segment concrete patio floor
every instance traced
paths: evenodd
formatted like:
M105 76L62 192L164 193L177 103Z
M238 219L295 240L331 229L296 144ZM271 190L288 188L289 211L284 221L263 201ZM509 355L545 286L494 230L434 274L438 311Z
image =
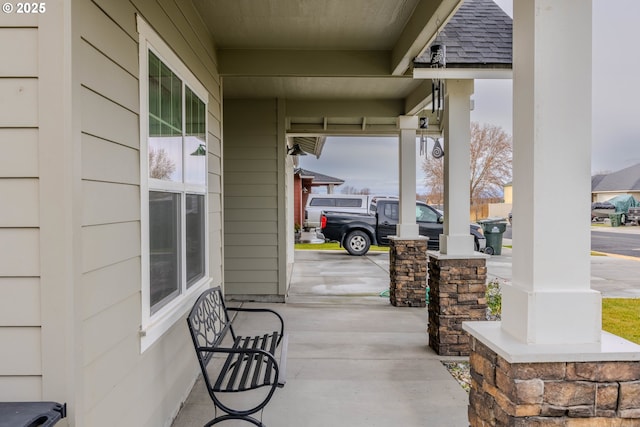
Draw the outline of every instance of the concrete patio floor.
M248 306L272 307L283 315L289 334L287 366L287 384L276 392L263 414L262 420L269 427L317 426L380 427L415 426L461 427L468 426L467 417L468 396L440 361L452 359L439 357L428 347L427 308L397 308L390 305L389 300L377 295L388 288L388 253L373 253L364 257L352 257L343 252L296 252L296 260L292 274L291 292L287 304L244 304ZM174 423L174 427L201 426L214 417L213 405L200 378ZM239 326L253 327L247 318L238 318ZM248 426L248 423L226 422L220 426Z
M442 361L457 359L437 356L428 346L426 308L397 308L390 305L388 298L380 297L379 293L388 289L388 254L371 252L365 257L351 257L344 251L296 251L287 304L244 304L248 306L272 307L284 316L289 335L286 387L278 390L264 412L261 420L269 427L325 426L350 427L368 426L391 427L404 426L467 427L468 396L443 365ZM640 258L593 257L592 262L592 287L602 292L604 297L640 297ZM214 417L213 404L199 378L172 427L201 426ZM511 280L511 248L503 248L502 255L489 258L487 262L489 279ZM239 324L251 330L259 325L244 318L238 318ZM227 422L220 426L245 426L249 423Z

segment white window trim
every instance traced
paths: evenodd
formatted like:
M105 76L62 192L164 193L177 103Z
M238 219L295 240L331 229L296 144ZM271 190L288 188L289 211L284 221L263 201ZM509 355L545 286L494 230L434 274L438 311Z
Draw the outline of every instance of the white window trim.
M147 52L151 49L205 104L205 111L208 112L208 92L179 58L159 36L146 21L137 15L137 27L139 35L139 57L140 135L140 164L141 238L141 325L140 334L141 354L147 349L188 312L201 292L210 286L212 281L209 269L209 240L205 237L205 267L204 277L156 312L151 315L150 300L149 195L150 188L148 174L148 113L148 65ZM208 189L205 181L204 201L205 229L205 236L209 234L208 207ZM208 140L208 113L205 114L206 125L205 140ZM189 191L189 184L183 187L182 195ZM185 203L185 197L181 197L181 205ZM198 195L202 192L202 187L198 187ZM182 229L186 222L182 219ZM207 165L204 171L208 171ZM184 239L184 228L182 234Z

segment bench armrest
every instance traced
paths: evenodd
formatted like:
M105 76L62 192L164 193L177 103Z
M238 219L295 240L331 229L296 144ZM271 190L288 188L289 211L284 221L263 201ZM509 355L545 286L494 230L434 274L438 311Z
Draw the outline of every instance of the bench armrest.
M279 345L284 334L284 321L281 315L275 311L271 309L261 308L254 308L232 307L227 307L226 310L229 311L243 312L258 313L270 313L275 315L279 319L280 325L280 333L278 341Z

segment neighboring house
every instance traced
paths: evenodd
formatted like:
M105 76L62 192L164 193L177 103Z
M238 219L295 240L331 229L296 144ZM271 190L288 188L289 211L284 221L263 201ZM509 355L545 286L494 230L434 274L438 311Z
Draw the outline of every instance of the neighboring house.
M626 194L632 195L636 200L640 200L640 163L609 174L600 174L592 176L592 202L601 202L606 201L616 196Z
M294 224L301 225L304 223L304 212L307 202L309 194L313 191L313 187L326 187L326 192L331 195L334 191L335 187L343 184L344 180L315 172L301 168L295 168L294 173Z

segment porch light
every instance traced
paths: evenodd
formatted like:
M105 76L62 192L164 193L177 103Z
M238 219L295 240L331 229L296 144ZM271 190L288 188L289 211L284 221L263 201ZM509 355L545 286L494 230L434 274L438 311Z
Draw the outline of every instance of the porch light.
M191 153L192 156L206 156L206 148L204 144L199 144L197 148L194 152Z

